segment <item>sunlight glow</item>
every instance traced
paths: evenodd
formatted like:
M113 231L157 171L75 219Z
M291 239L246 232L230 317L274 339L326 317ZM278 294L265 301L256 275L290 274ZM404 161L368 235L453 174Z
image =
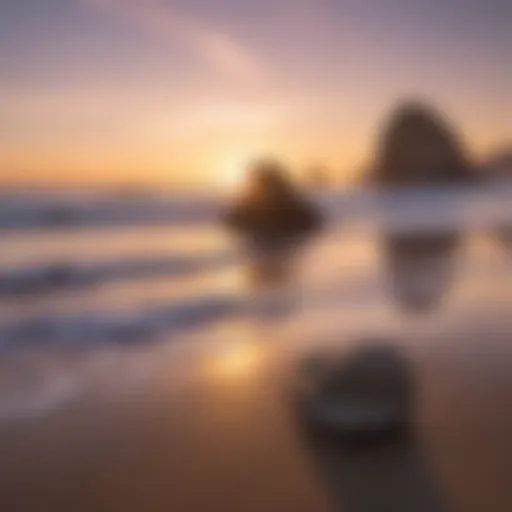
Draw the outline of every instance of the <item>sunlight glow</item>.
M247 173L247 168L250 158L248 155L241 156L237 155L238 156L230 156L220 163L219 168L219 184L222 189L228 192L234 192L239 190L242 186L245 180Z
M223 346L214 354L212 354L212 367L216 376L221 378L230 380L247 374L255 367L260 358L261 351L257 345L253 343L235 343Z

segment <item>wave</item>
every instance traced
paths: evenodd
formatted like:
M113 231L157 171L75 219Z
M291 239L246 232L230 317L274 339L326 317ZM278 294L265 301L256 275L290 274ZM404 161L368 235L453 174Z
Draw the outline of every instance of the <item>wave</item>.
M171 332L178 332L198 328L205 324L211 324L226 318L231 318L244 311L245 304L234 296L218 294L203 297L177 304L143 308L125 313L114 312L101 314L95 313L64 317L55 315L24 319L7 325L0 326L0 350L5 351L31 346L49 345L82 346L91 348L96 344L125 344L151 341Z
M222 268L235 262L235 255L227 252L193 256L169 256L140 260L119 260L93 264L83 263L59 262L43 265L37 265L26 268L0 269L0 298L53 292L65 289L84 288L104 284L108 282L132 279L139 279L158 276L173 277L177 276L184 277Z
M145 344L167 338L171 334L178 334L212 326L222 321L249 320L278 321L290 315L295 318L304 312L335 308L342 312L354 307L364 309L374 302L382 301L382 294L388 295L386 278L376 279L372 275L350 271L333 275L329 281L303 288L294 284L260 293L248 288L230 292L218 292L200 293L195 296L162 304L143 305L125 310L95 311L73 315L50 314L31 317L24 317L16 321L0 324L0 353L24 348L53 346L79 347L88 349L110 345ZM507 259L499 263L478 258L471 263L466 262L459 271L470 277L474 286L493 275L498 276L509 275L510 263Z
M127 226L164 225L168 226L213 224L219 219L226 202L216 197L155 198L138 201L107 199L70 200L42 199L36 196L29 199L21 197L1 200L0 209L0 230L6 231L30 229L61 229L116 228ZM512 195L512 185L508 184L472 187L388 190L381 191L363 190L325 194L314 198L328 219L335 222L339 221L350 222L378 218L382 230L405 221L418 227L448 223L460 225L474 223L475 217L471 213L477 204L480 208L479 215L506 215L510 210L509 206Z
M193 200L188 198L167 200L156 200L136 202L109 200L96 200L80 201L45 199L29 198L20 198L9 201L3 200L0 209L0 230L39 229L58 229L135 226L140 225L163 225L196 224L207 223L219 216L222 205L220 201L215 199L209 199Z

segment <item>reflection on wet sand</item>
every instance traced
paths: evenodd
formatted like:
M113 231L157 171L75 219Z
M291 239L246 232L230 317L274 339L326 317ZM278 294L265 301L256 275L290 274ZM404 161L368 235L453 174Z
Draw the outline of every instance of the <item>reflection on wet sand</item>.
M197 358L178 360L157 350L148 355L149 371L128 392L114 393L112 388L121 376L133 375L144 354L130 351L117 357L130 359L133 365L110 366L111 379L93 393L85 390L64 408L25 421L1 422L0 510L31 512L120 512L184 510L191 512L209 510L255 511L272 510L315 512L338 510L347 512L372 511L387 503L388 510L437 512L442 509L437 497L437 485L461 507L446 510L509 512L512 502L506 488L507 465L512 447L509 441L510 416L506 406L511 399L507 376L511 345L492 341L497 327L479 330L465 321L457 330L430 338L415 354L414 374L415 400L411 413L412 435L391 436L380 442L346 442L331 436L309 438L288 405L282 375L288 363L273 352L273 344L250 339L202 349ZM406 339L404 350L410 350L412 340Z
M460 236L455 233L415 235L390 236L383 241L385 268L390 281L391 293L405 310L411 312L428 312L439 305L450 283L456 263L457 250L460 244Z
M309 440L292 412L282 385L282 374L287 362L276 349L278 334L269 327L261 337L244 334L244 330L227 332L221 343L204 344L196 356L179 357L180 350L170 351L166 344L154 345L145 350L135 347L113 354L103 370L83 371L84 385L62 408L54 408L23 422L20 418L0 422L0 510L31 512L110 512L230 510L244 512L275 510L299 512L365 512L388 502L390 510L438 512L437 483L447 501L461 505L446 510L509 512L512 501L507 480L512 448L509 438L511 419L506 405L511 401L508 371L511 327L495 303L478 304L479 317L471 312L453 320L452 329L432 334L415 356L414 384L417 394L411 420L421 434L391 438L383 443L341 443L330 438ZM54 377L70 366L65 358L51 366ZM402 340L407 351L418 344L414 337ZM482 319L489 319L490 327L476 329ZM499 330L505 342L492 342ZM311 339L311 348L318 346L320 339ZM341 334L338 345L345 345Z
M263 326L267 324L277 324L296 312L300 305L300 280L297 274L297 262L298 256L291 251L289 247L261 248L251 251L251 256L243 269L246 293L251 299L251 315L253 320Z
M278 288L289 283L293 278L293 255L288 253L288 251L281 253L282 252L273 253L270 251L265 252L261 251L257 254L253 251L249 262L246 269L247 277L249 285L252 289L256 290L268 288Z
M208 354L208 358L206 364L213 376L219 380L232 381L236 384L240 379L254 371L258 364L262 362L263 351L260 343L245 341L243 339L229 344L223 344Z

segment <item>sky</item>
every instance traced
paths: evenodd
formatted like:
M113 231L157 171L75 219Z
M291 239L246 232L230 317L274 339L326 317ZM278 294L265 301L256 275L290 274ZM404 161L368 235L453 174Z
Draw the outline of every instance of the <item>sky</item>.
M445 114L460 131L471 153L479 157L512 140L512 3L499 0L2 0L0 7L0 182L165 183L206 186L228 183L251 156L274 154L300 173L312 165L327 165L334 180L351 181L369 164L382 121L401 99L425 98Z

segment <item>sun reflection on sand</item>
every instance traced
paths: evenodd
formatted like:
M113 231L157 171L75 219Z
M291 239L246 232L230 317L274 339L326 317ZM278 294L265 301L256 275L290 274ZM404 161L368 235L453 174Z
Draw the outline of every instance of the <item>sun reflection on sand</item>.
M261 359L262 353L261 349L255 344L250 342L240 342L221 347L212 357L212 367L216 375L218 375L226 379L237 378L252 371Z
M236 322L223 326L211 335L213 342L205 353L202 366L205 376L219 382L225 382L237 381L242 377L252 375L264 360L265 348L257 329L253 330L246 322Z

